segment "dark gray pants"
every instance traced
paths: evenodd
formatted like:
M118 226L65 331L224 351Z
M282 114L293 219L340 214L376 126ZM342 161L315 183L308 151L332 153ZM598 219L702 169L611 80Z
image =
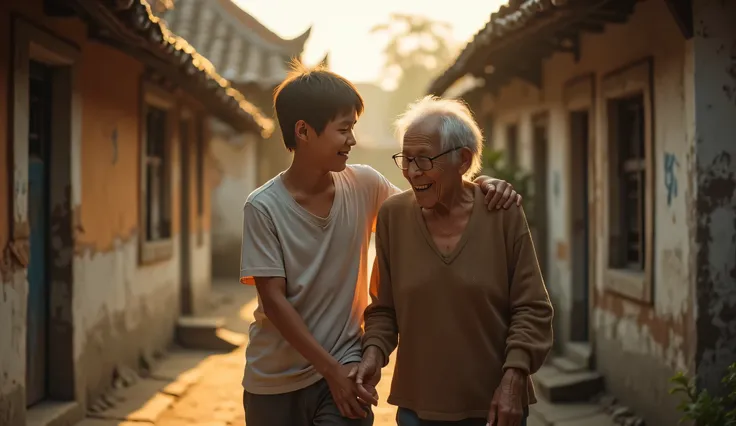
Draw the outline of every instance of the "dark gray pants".
M334 401L326 381L323 379L309 387L285 394L265 395L250 394L244 391L243 402L247 426L373 426L373 414L369 406L365 408L369 416L363 419L350 419L342 416Z
M400 426L486 426L488 420L484 419L478 419L472 418L459 421L433 421L421 420L414 411L404 408L399 408L397 412L397 425ZM524 408L524 412L523 419L520 426L527 426L528 408Z

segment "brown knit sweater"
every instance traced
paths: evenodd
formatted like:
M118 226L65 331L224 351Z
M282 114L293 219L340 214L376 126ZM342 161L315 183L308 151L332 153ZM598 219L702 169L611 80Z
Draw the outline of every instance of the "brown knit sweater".
M365 312L365 331L363 349L375 344L387 359L401 339L388 403L416 411L421 419L448 421L486 417L495 391L506 368L514 367L531 375L539 369L551 349L553 340L552 323L553 311L540 271L524 213L520 207L488 211L480 189L476 189L474 207L463 235L453 252L445 256L436 248L411 190L397 195L384 202L378 216L376 241L379 272L377 296ZM527 405L536 401L532 382L529 377L523 404Z

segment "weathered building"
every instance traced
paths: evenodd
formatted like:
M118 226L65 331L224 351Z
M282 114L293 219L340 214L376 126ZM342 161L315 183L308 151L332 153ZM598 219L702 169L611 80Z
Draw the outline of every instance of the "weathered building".
M736 3L704 0L583 0L515 0L499 10L461 53L456 62L432 83L431 93L442 94L461 77L469 75L483 82L466 96L487 133L490 145L505 150L508 156L534 174L536 215L545 226L538 230L537 243L548 287L556 308L556 333L559 355L537 380L547 397L566 399L574 389L589 393L601 384L655 425L676 424L679 416L675 409L678 398L668 395L669 379L678 370L688 370L703 387L715 392L727 365L736 358L736 138ZM580 371L591 366L601 374Z
M230 0L178 0L175 6L160 15L173 31L191 42L195 49L209 59L223 76L259 108L273 117L273 90L286 77L291 59L300 59L311 29L289 41L278 36ZM289 166L291 157L281 141L280 132L274 132L269 138L263 139L255 135L234 134L216 123L213 128L212 152L216 173L213 194L213 242L212 259L213 273L218 276L236 279L239 269L242 222L242 207L248 194Z
M274 126L183 39L173 34L153 16L145 0L123 2L30 0L0 1L0 164L6 165L0 173L0 243L2 250L0 270L0 425L46 424L49 415L65 425L83 417L86 407L111 385L115 371L122 367L137 368L141 359L146 360L172 342L179 315L198 315L209 301L210 269L210 168L206 162L210 130L209 117L215 115L235 132L268 135Z

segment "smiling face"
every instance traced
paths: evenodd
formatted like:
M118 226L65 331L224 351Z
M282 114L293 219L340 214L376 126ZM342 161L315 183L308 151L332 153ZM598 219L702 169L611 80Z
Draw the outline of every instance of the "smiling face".
M300 141L299 154L308 154L310 162L320 169L326 172L339 172L345 169L351 148L356 144L354 133L354 127L357 122L358 115L355 109L345 113L338 114L335 119L328 122L323 131L319 134L303 120L297 121L297 134Z
M422 170L418 168L415 161L410 162L407 170L403 170L403 174L412 186L418 204L425 209L431 209L446 200L451 193L462 187L463 175L469 165L470 151L466 149L457 150L460 158L453 157L454 152L449 152L432 160L432 168L428 170ZM442 154L440 129L441 117L437 116L430 116L410 126L404 135L402 147L402 155L411 158L422 156L431 158Z

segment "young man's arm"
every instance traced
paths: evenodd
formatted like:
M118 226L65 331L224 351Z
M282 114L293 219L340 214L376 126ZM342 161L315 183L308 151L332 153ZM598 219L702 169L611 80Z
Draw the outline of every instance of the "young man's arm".
M483 175L476 178L474 182L480 186L484 194L489 210L494 208L498 209L502 208L507 209L515 203L520 206L522 202L522 195L517 193L509 182L499 179Z
M522 196L516 192L511 184L503 180L486 176L479 176L473 182L478 184L485 195L488 208L507 209L515 203L520 206L522 201ZM375 201L373 214L376 215L384 201L391 196L403 191L393 184L384 176L380 172L369 166L362 166L358 165L356 170L362 175L360 181L374 186ZM375 220L373 226L375 232Z
M370 403L376 403L371 395L356 387L352 380L348 378L350 367L343 366L329 354L313 336L298 313L286 298L286 280L282 250L273 223L268 215L252 204L246 203L244 210L244 217L241 259L241 283L255 283L265 314L288 343L313 365L316 371L327 380L336 403L344 416L356 418L365 416L365 412L357 401L357 396Z
M377 401L373 396L362 388L354 386L354 381L349 377L351 371L354 367L342 365L327 352L312 335L303 320L286 298L286 280L282 277L255 277L256 288L261 299L263 311L266 316L281 334L285 340L307 360L312 364L316 371L322 375L328 383L334 400L343 416L351 418L361 418L366 416L366 412L361 407L357 398L359 397L365 401L375 405Z

